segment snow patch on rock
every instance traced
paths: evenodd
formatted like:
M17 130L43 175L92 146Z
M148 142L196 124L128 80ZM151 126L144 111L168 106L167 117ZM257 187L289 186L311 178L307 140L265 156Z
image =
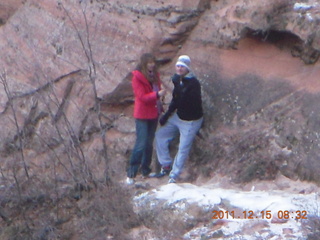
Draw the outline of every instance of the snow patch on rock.
M171 213L184 211L188 219L196 219L192 215L192 206L196 205L203 209L203 213L207 213L209 217L207 224L201 225L194 224L191 230L187 229L182 239L203 239L202 236L211 237L222 237L218 239L234 239L239 236L245 239L276 239L281 238L300 239L307 236L306 229L302 223L308 221L309 217L319 217L320 213L319 209L320 203L318 193L315 192L307 194L296 194L278 190L268 191L253 191L243 191L231 189L216 188L212 185L197 186L189 183L184 183L180 184L167 184L143 194L136 196L134 200L140 207L136 208L139 215L139 208L144 208L141 212L145 212L147 208L151 208L147 211L155 211L159 209L159 205L162 205L163 212L168 215L168 211L164 209L169 206L176 210ZM161 211L154 215L160 218ZM173 217L166 216L169 220ZM216 216L215 212L221 213ZM180 219L186 222L187 219ZM212 219L214 216L218 218Z

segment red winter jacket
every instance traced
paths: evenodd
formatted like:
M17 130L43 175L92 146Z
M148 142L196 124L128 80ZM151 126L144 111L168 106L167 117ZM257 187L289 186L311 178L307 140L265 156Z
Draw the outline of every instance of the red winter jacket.
M150 83L147 79L140 71L136 70L131 73L133 74L132 81L132 86L135 98L134 111L134 118L139 119L154 119L158 118L159 113L158 115L157 100L158 100L157 96L157 92L153 91L153 89ZM161 83L159 79L158 83L159 91L161 88Z

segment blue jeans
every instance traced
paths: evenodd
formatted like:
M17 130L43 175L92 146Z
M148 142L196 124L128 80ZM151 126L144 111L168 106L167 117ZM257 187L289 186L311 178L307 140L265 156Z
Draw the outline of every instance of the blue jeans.
M157 158L162 167L172 165L172 169L169 176L173 178L177 179L182 171L190 150L192 146L193 141L203 122L203 117L197 120L191 121L185 121L180 119L176 113L169 118L167 122L164 126L160 127L156 133L156 144ZM169 145L172 140L180 134L178 151L174 159L170 156Z
M155 136L155 132L157 127L158 119L148 120L136 119L136 141L130 158L128 171L127 172L127 176L131 178L136 177L138 171L141 166L141 171L143 175L148 175L151 171L150 167L152 159L153 145L154 138Z

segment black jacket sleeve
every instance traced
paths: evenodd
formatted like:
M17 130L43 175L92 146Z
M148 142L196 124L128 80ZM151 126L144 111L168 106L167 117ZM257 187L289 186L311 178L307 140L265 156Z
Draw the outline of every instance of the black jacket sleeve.
M180 78L181 78L178 74L174 74L172 77L172 82L174 86L174 88L172 94L172 99L167 111L170 116L175 110L176 110L178 106L178 102L180 93Z

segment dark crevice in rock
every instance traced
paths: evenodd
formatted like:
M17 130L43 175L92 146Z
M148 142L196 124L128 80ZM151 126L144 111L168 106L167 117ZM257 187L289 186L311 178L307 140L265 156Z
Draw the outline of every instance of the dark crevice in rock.
M265 42L269 43L274 45L280 49L288 49L291 53L293 57L298 57L306 64L313 64L317 62L319 58L320 54L320 50L314 49L311 45L311 43L307 43L301 40L299 37L292 33L286 31L282 31L274 30L270 29L266 31L261 30L257 30L246 28L244 32L245 37L253 38Z
M64 113L64 111L68 102L68 100L74 84L74 81L69 81L65 90L64 97L63 96L62 101L59 106L57 112L53 118L54 123L55 122L59 121L59 120Z
M12 0L8 1L2 1L6 3L0 3L0 26L4 25L16 12L22 5L26 3L27 0Z
M133 95L131 83L131 77L132 77L131 73L128 73L127 75L121 82L112 92L105 95L104 95L102 99L100 99L102 105L116 106L125 105L129 105L133 104Z

